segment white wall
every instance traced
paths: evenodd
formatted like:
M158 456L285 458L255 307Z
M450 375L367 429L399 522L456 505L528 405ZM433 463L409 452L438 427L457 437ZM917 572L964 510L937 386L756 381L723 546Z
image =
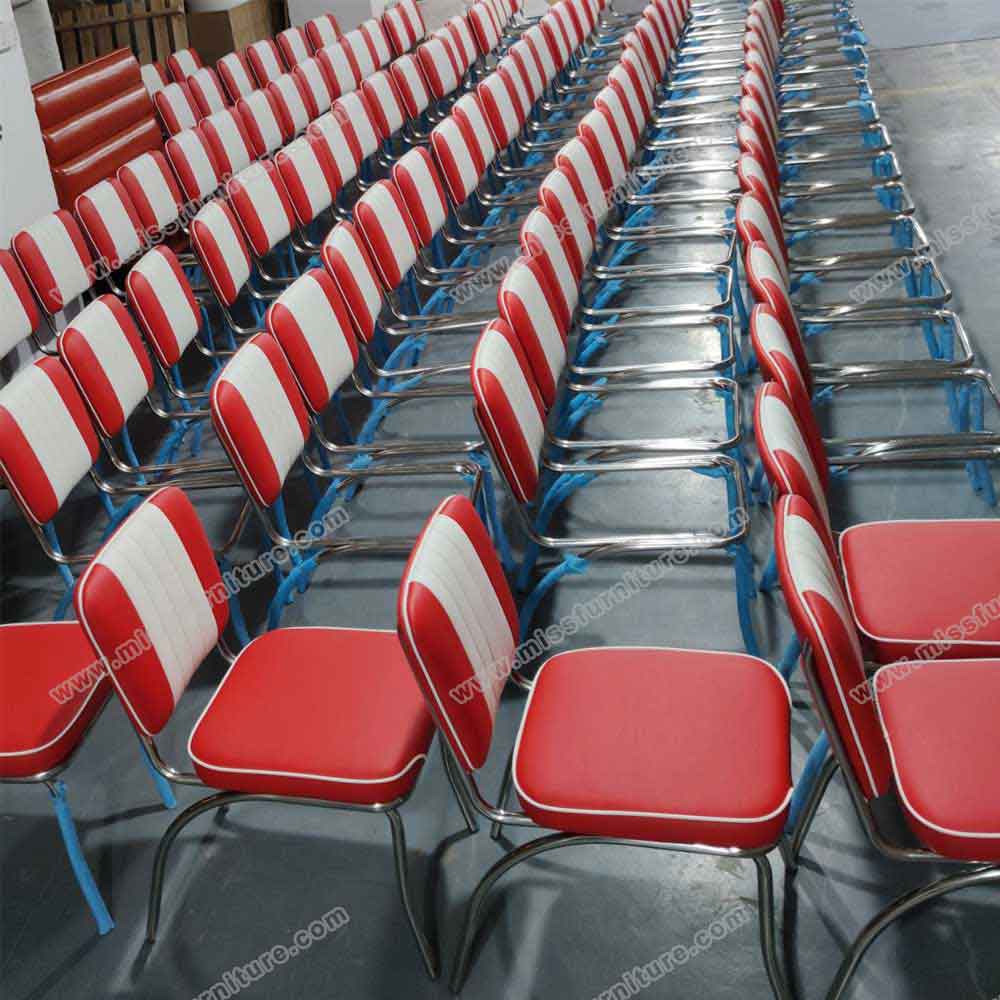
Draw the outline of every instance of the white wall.
M36 218L57 207L57 199L34 108L27 69L14 23L10 0L0 0L0 125L2 132L0 143L0 246L7 247L13 234Z

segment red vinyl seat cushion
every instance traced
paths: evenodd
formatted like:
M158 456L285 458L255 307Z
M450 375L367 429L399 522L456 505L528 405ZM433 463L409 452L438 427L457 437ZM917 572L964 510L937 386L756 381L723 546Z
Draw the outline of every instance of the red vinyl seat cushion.
M995 793L1000 781L1000 728L997 724L997 707L1000 703L1000 660L979 659L886 666L876 675L875 690L882 726L890 750L898 797L908 822L921 843L943 856L954 860L1000 861L1000 797Z
M305 797L360 804L387 803L413 790L434 732L432 719L394 631L308 627L278 629L260 636L243 649L192 731L188 749L198 774L206 784L219 789Z
M109 679L98 664L87 636L78 622L37 622L0 626L0 736L0 778L25 777L45 771L65 761L75 750L91 722L107 701L111 691Z
M1000 520L929 520L869 522L852 526L840 535L840 551L847 591L857 625L867 639L873 659L882 664L898 659L953 658L1000 656L1000 586L995 569L1000 562Z
M523 718L514 756L514 781L524 810L541 826L567 832L638 840L755 849L774 845L783 830L791 794L788 687L770 664L748 655L661 648L609 647L570 651L551 658L539 672Z

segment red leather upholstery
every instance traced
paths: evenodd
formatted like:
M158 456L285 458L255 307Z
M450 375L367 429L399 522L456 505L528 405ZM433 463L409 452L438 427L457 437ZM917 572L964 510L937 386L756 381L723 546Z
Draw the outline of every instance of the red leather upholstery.
M397 616L399 637L420 688L443 736L448 740L461 766L471 771L480 768L489 754L497 705L511 667L518 630L517 611L487 530L467 497L453 496L443 501L428 520L408 560L399 590Z
M354 225L348 222L342 222L335 226L324 241L321 253L325 269L334 277L348 307L356 335L366 343L371 341L382 305L382 293L374 265L366 248L365 242Z
M91 722L110 696L111 686L95 658L87 637L78 622L39 622L0 625L0 683L5 695L0 701L0 778L29 777L59 765L73 753Z
M659 648L609 647L562 652L548 660L539 672L525 710L515 749L513 777L523 809L541 826L573 833L652 841L756 849L774 846L783 831L792 790L790 767L790 697L783 679L767 661L740 654Z
M190 230L192 244L204 267L214 291L221 302L229 306L236 301L250 275L250 257L238 224L229 206L219 198L206 204L192 221Z
M39 322L38 310L24 275L12 253L8 250L0 249L0 356L5 355L35 330Z
M130 642L142 647L110 675L129 717L140 730L152 736L163 729L196 669L217 641L228 620L227 594L202 524L188 498L178 487L166 487L155 492L123 522L97 554L77 584L74 596L76 612L98 656L109 662Z
M1000 862L1000 801L995 793L1000 747L1000 729L996 721L996 707L1000 700L1000 660L988 660L958 660L945 663L916 663L904 679L895 679L892 667L884 667L875 677L876 696L882 727L891 755L897 793L907 819L919 841L945 858L973 861Z
M60 205L69 210L79 194L99 181L114 174L120 166L144 152L162 147L162 136L136 60L129 49L120 49L44 81L33 88L35 104Z
M358 228L365 240L386 289L395 289L416 261L418 249L416 237L402 194L393 182L384 180L376 183L358 200L353 213Z
M204 66L200 56L194 48L185 48L172 53L167 60L167 68L172 79L179 83L185 81Z
M192 731L188 749L200 778L212 788L280 794L362 804L387 803L410 793L420 773L435 729L396 636L392 631L308 627L275 630L257 638L239 654ZM377 683L356 668L359 663L377 664Z
M316 268L307 271L290 286L269 308L266 317L267 328L282 348L309 408L315 413L322 413L328 405L332 396L350 376L357 362L358 349L346 304L332 277L324 270Z
M841 534L839 543L844 576L854 617L879 663L889 663L896 659L993 657L1000 655L1000 589L995 570L1000 552L1000 522L993 520L942 519L868 522L852 526ZM931 585L927 575L930 567L941 586Z
M393 181L403 197L413 223L418 242L422 246L426 246L445 223L448 213L448 206L443 186L436 167L426 147L416 147L408 152L394 164L392 172Z
M233 177L228 186L230 204L237 216L250 245L257 257L262 257L289 236L295 225L293 209L277 168L272 161L263 160L249 166Z
M311 49L307 41L305 33L301 27L291 27L277 34L275 40L288 71L292 69L311 55Z
M333 14L327 13L310 20L304 26L306 36L314 52L318 52L326 46L335 43L342 35L338 21Z
M32 287L37 300L44 310L51 315L57 313L93 284L93 259L77 222L68 211L60 209L35 221L13 237L12 248L24 273Z

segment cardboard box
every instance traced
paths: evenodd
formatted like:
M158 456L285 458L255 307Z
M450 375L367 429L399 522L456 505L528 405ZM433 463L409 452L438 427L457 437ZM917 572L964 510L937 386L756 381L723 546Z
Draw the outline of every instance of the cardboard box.
M230 9L207 12L196 12L188 10L187 16L189 44L197 50L207 66L213 64L221 57L232 51L240 51L252 42L271 37L273 33L271 21L271 0L250 0Z

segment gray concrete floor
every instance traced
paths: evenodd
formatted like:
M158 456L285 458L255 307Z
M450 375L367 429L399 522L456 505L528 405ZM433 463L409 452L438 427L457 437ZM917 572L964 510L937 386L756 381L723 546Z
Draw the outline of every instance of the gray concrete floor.
M0 787L0 993L10 1000L89 997L191 998L338 905L350 915L349 924L239 994L249 997L444 998L448 988L426 980L397 899L387 825L380 818L252 804L234 808L221 824L204 817L185 831L170 862L159 941L151 948L143 946L146 893L155 845L171 819L156 800L122 710L111 704L66 776L84 847L117 922L114 933L99 939L72 878L43 789ZM512 871L494 897L464 996L480 999L597 997L629 970L680 944L741 901L756 909L753 871L747 863L610 847L588 847L547 856ZM873 84L926 229L945 228L984 204L1000 206L997 154L1000 129L1000 20L993 0L907 3L857 0L873 44ZM822 806L795 880L787 883L778 858L775 867L785 941L801 998L823 997L843 950L869 918L896 895L931 878L927 868L889 863L867 844L839 778ZM887 932L870 954L849 995L858 1000L992 1000L1000 994L1000 899L995 892L973 891L938 904ZM437 930L446 970L454 957L464 905L475 883L501 852L486 835L460 836L461 823L435 751L405 812L413 881L434 886L417 899ZM739 650L730 568L702 561L682 568L593 625L580 644L652 643ZM985 513L959 472L943 469L860 474L837 486L833 509L840 526L864 518ZM285 622L393 627L400 560L346 560L328 565ZM642 993L649 998L762 998L770 996L752 921ZM1000 367L995 274L1000 263L1000 235L982 227L946 253L941 263L984 366ZM40 616L55 602L52 576L14 509L3 506L4 621ZM430 485L403 495L365 496L358 530L393 522L394 533L417 528L442 487ZM195 677L161 743L167 758L183 762L187 734L222 674L222 662L210 661ZM566 578L541 611L540 624L615 581L625 566L608 561L580 578ZM512 694L501 703L495 750L481 779L493 791L523 708L523 698ZM779 597L758 599L755 616L769 656L777 657L789 632ZM818 731L804 683L794 680L793 740L796 770ZM579 517L618 522L622 492L590 490ZM217 539L238 505L234 495L198 499L199 510ZM710 516L701 497L672 485L671 517ZM758 563L767 557L770 516L758 511L752 531ZM84 542L94 514L92 502L81 498L68 514ZM863 420L900 420L900 398L878 399ZM188 805L198 794L181 788L178 803ZM468 415L451 412L442 418L451 427ZM922 407L910 404L903 415L916 418Z

